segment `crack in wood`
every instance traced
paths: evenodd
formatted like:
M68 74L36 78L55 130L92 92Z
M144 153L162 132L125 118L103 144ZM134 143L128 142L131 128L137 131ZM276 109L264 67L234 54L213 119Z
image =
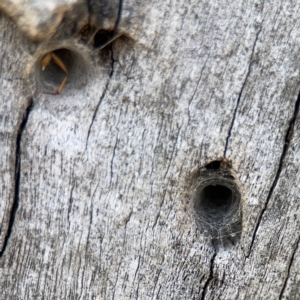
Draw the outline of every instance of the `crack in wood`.
M247 73L244 81L239 94L237 101L236 106L234 110L233 116L229 129L228 134L226 138L225 147L223 155L224 158L226 158L226 154L228 146L228 144L231 134L236 116L240 101L241 97L245 87L247 81L250 75L251 71L252 61L255 50L255 49L259 34L260 34L262 27L262 25L257 33L255 40L253 45L249 64Z
M210 283L213 279L213 275L214 261L217 254L217 252L215 248L214 247L214 252L212 258L211 257L210 268L210 273L208 278L204 286L203 291L201 296L201 300L204 300L205 299L208 288L208 287Z
M15 189L14 198L11 210L11 213L7 230L4 240L3 248L0 252L0 258L2 257L5 251L10 237L12 232L12 230L14 223L15 217L18 209L19 203L20 180L21 166L21 148L22 136L25 129L28 121L29 115L33 106L33 99L31 98L28 102L25 112L25 113L19 127L17 135L16 144L15 170Z
M120 262L119 262L117 271L116 278L113 290L114 291L112 296L112 300L115 300L115 293L117 289L116 288L119 277L120 267L121 267L123 258L121 258Z
M94 122L101 103L105 96L110 82L111 81L109 80L105 87L104 91L97 105L93 115L91 123L89 127L86 142L86 146L85 151L87 150L88 142L92 126ZM119 6L117 19L115 24L114 27L113 31L114 33L117 29L121 19L123 3L123 0L120 0L119 2ZM114 63L116 62L114 58L113 48L111 45L111 70L109 76L110 80L112 77L114 72ZM88 9L89 13L89 22L90 24L90 19L91 9L90 0L87 0ZM112 40L110 41L112 41L116 38L112 38ZM115 36L115 33L112 35Z
M208 55L200 72L200 76L197 82L196 87L190 100L189 99L188 110L188 126L190 123L191 118L190 113L190 107L193 100L195 96L201 81L204 70L206 66L207 62L210 57L210 55Z
M112 157L110 165L110 182L109 186L112 186L113 174L113 165L116 152L117 147L119 140L119 135L117 134L116 140L113 150Z
M67 217L68 221L69 228L70 230L70 214L72 209L73 199L73 192L75 185L74 183L73 183L71 188L69 200L68 211Z
M154 280L155 280L155 284L154 284L152 296L151 300L154 300L155 292L156 287L161 273L162 272L162 268L160 268L157 274L157 275ZM163 266L163 264L165 259L164 255L162 261L160 265ZM158 292L159 294L159 291ZM157 295L158 297L158 294Z
M300 236L299 236L297 241L295 249L293 251L292 255L288 268L287 277L285 279L282 289L280 293L279 300L281 300L283 296L283 294L286 288L288 280L290 276L290 272L293 262L294 262L295 254L297 251L299 247L300 237Z
M111 69L109 76L109 80L106 85L98 103L94 111L93 117L89 127L87 136L86 143L85 151L87 150L88 144L89 139L92 126L94 122L100 106L105 96L108 89L109 84L114 72L114 65L115 61L113 55L113 50L111 46L111 48L112 53L111 58L112 58Z
M246 258L248 258L252 249L257 232L263 216L265 212L271 197L277 184L283 168L283 163L284 161L291 142L294 130L295 122L299 112L300 102L300 91L299 93L294 108L293 115L289 123L289 124L285 137L283 149L279 162L278 168L273 182L272 184L264 206L259 216L254 232L252 237L252 241L247 255Z
M90 25L91 21L91 13L92 9L91 5L90 0L86 0L88 12L88 25Z
M140 266L140 262L141 256L139 255L138 259L138 263L137 267L135 271L133 282L133 284L137 276L137 274L139 270Z
M155 218L154 223L152 227L152 232L156 226L161 213L162 207L164 204L167 191L167 189L164 189L164 195L163 193L162 201L161 201L158 213Z
M166 177L169 171L173 158L174 153L177 145L180 133L182 126L183 125L181 125L178 130L176 137L176 139L173 146L171 156L169 160L169 163L166 171L164 175L164 179L166 179Z
M120 22L122 13L123 4L123 0L120 0L119 3L118 14L114 29L115 32Z

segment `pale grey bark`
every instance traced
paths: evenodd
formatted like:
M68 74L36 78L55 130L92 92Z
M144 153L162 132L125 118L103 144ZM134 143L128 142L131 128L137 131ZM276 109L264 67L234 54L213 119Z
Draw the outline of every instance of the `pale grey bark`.
M299 164L300 160L299 137L300 46L299 1L126 1L122 3L90 1L86 2L65 1L60 22L51 15L60 8L63 2L52 0L53 8L30 24L30 17L16 18L10 6L20 2L4 0L0 6L4 12L0 20L0 77L1 174L0 229L0 299L299 299L300 277ZM68 67L67 83L60 95L51 95L44 92L55 92L65 75L54 63L43 72L40 61L44 54L58 49L68 49L56 52ZM230 198L229 209L217 203L206 202L208 193L223 184L221 196ZM24 11L35 11L34 4L40 1L23 1ZM105 36L109 45L100 51ZM89 21L90 25L88 32L82 30ZM30 29L23 28L24 18Z

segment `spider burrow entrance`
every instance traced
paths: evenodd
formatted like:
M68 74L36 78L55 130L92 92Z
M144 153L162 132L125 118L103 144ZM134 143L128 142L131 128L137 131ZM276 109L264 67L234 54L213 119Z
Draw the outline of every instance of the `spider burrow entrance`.
M242 228L242 210L241 195L235 179L230 169L230 165L220 161L214 161L199 169L197 177L197 181L193 199L196 222L198 227L211 238L216 249L223 248L230 248L238 242L241 236Z
M42 93L47 94L57 95L71 87L79 88L82 84L85 77L81 74L86 74L88 63L86 59L79 52L64 48L63 48L50 51L40 56L36 62L34 69L34 74L38 91Z

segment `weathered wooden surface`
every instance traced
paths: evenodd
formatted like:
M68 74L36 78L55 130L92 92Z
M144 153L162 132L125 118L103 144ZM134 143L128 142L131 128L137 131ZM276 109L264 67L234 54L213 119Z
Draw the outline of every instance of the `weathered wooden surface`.
M300 278L299 241L299 131L300 51L299 4L295 1L251 1L206 1L149 2L123 2L119 20L115 15L107 29L124 34L98 54L78 37L78 31L66 36L60 26L50 39L36 43L21 34L11 19L1 15L1 90L1 184L0 223L1 227L0 288L4 299L299 299ZM222 247L223 238L213 241L202 226L194 206L194 198L198 169L215 160L227 162L241 195L242 233L234 245ZM70 75L61 95L55 96L41 93L44 73L38 71L41 55L60 48L68 48L75 56L70 65ZM235 234L231 223L227 232Z

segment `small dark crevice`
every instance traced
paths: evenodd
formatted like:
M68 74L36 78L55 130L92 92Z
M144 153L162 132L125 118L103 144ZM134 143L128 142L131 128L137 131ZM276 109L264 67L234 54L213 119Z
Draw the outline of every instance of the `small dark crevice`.
M155 283L154 284L152 295L151 300L156 299L158 298L154 298L154 296L158 281L162 271L163 270L162 267L158 270L156 277L155 275L154 279ZM160 264L160 266L164 266L163 265L165 259L165 256L164 255ZM158 292L159 294L159 291Z
M28 104L24 115L17 133L16 146L15 169L15 189L13 202L11 212L9 223L6 236L5 235L4 244L2 249L0 252L0 258L2 257L5 251L10 237L12 232L12 230L14 223L15 217L18 209L19 203L20 180L21 168L21 148L22 136L25 129L28 121L29 115L33 106L33 99L31 98L28 102Z
M99 51L103 49L107 46L111 44L114 40L121 36L121 34L117 33L119 23L120 23L122 12L123 1L121 0L119 2L118 13L116 21L112 30L108 30L102 29L98 30L94 37L94 51Z
M299 112L300 102L300 92L299 92L297 100L295 104L294 109L293 115L290 121L285 137L283 149L279 162L279 164L274 180L272 184L264 206L261 212L256 225L253 235L252 240L248 254L245 258L248 258L252 249L256 235L258 228L268 205L270 199L276 186L283 168L283 163L290 145L294 130L295 122Z
M111 58L111 70L109 76L111 78L112 78L114 71L114 65L116 61L114 58L114 55L113 46L114 45L110 44Z
M161 201L158 213L155 218L154 223L152 227L152 232L156 226L161 213L162 207L164 204L167 190L165 188L164 192L162 201Z
M208 278L204 286L203 291L201 296L201 300L204 300L205 299L208 288L208 287L210 283L213 279L213 272L214 266L214 262L217 252L214 247L214 252L212 258L211 257L210 268L210 273Z
M73 191L75 186L73 183L70 193L69 202L68 211L67 220L68 218L69 229L70 227L70 214L72 209L73 199Z
M208 170L219 170L221 166L221 161L213 161L211 162L204 167Z
M116 31L120 22L122 13L123 4L123 0L119 0L119 4L118 13L117 19L114 27L114 31Z
M286 288L288 280L290 276L290 271L294 261L295 255L299 247L300 237L299 237L297 241L295 249L293 251L291 259L289 263L287 275L284 282L282 289L280 293L279 300L281 300L283 296L283 294Z
M134 276L133 283L135 280L140 267L140 260L141 256L139 255L137 268L136 269Z
M110 167L111 174L110 177L110 186L112 185L113 173L113 164L114 160L117 147L119 141L118 136L118 134L116 140L113 150L112 157Z
M97 47L95 47L95 50L100 50L109 45L110 46L111 58L111 70L108 78L112 78L114 71L114 66L115 62L113 48L111 42L116 39L119 35L115 36L115 31L116 31L119 24L121 18L122 12L123 1L121 0L119 2L118 16L112 32L110 31L105 31L101 30L96 33L95 38L95 42L97 43ZM107 92L110 81L108 81L106 85L94 112L91 123L89 127L86 142L86 146L85 150L87 150L88 143L92 126L94 122L100 106ZM87 0L89 11L91 10L89 0ZM107 39L105 43L103 39Z
M101 29L95 34L94 39L94 48L102 50L103 49L107 46L110 45L114 38L114 30L107 30Z
M200 76L197 82L196 87L194 90L194 92L190 100L189 99L188 110L188 126L190 123L191 118L190 111L190 106L195 96L201 81L203 74L205 68L208 60L210 57L210 55L208 55L201 70L200 75Z
M178 141L180 133L182 126L183 125L181 125L178 130L176 137L176 139L174 143L171 155L169 161L169 165L168 163L167 169L164 175L164 179L165 179L169 171L173 158L174 154Z
M92 119L92 120L89 127L87 136L86 143L85 151L87 150L88 144L89 139L92 126L95 120L97 113L102 102L106 94L107 88L108 90L109 80L106 85L103 93L94 111L94 113Z
M131 218L133 211L131 210L129 214L124 220L125 224L124 223L125 227L124 225L126 231L127 224L129 223L129 222Z
M239 94L234 112L231 122L226 140L224 152L223 155L225 159L226 155L227 149L228 148L228 144L231 134L235 120L241 97L243 93L245 86L251 72L252 63L253 57L255 50L256 44L258 40L258 37L261 31L262 27L260 27L260 28L256 35L256 38L253 45L251 54L250 59L248 70L246 76Z
M90 25L91 21L91 17L92 9L91 5L90 0L86 0L88 12L88 25Z
M94 122L100 106L105 96L109 85L110 81L109 79L104 89L103 94L102 94L98 103L96 107L93 115L92 120L89 127L86 142L86 146L85 151L87 150L88 144L89 139L92 126ZM113 49L112 45L110 46L111 50L111 70L109 76L110 80L112 78L114 71L114 65L115 61L113 53Z
M122 262L122 257L118 265L117 275L116 278L113 290L114 291L112 296L112 300L116 300L115 299L116 286L119 278L119 273Z

